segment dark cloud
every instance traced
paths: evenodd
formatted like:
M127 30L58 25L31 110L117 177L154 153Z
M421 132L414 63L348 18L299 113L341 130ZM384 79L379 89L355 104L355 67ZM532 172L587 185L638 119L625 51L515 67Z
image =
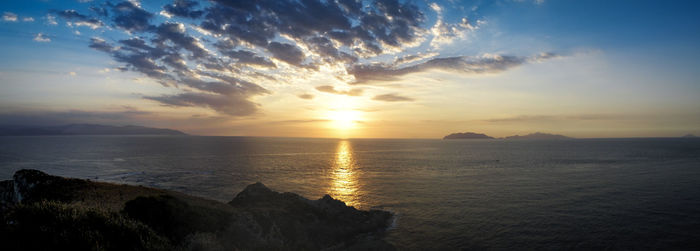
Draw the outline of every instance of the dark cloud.
M549 58L553 58L555 54L551 53L544 56L539 55L531 58L502 55L486 55L478 57L456 57L438 58L432 59L420 64L399 68L394 65L378 64L356 65L348 72L355 77L355 84L365 83L369 81L386 81L399 79L398 77L412 73L421 72L433 69L445 70L455 72L477 74L501 72L511 68L519 66L531 60L544 60Z
M201 10L193 10L200 4L198 2L189 0L176 0L171 4L163 6L163 9L168 13L175 16L181 17L198 18L203 15L204 12Z
M54 11L57 16L67 20L71 22L71 24L78 26L86 26L91 28L96 29L103 26L103 22L96 18L81 14L74 10L64 10L62 11Z
M237 60L236 62L240 64L256 65L269 67L276 68L275 64L267 58L258 56L254 53L249 51L241 50L231 51L225 54L226 55Z
M333 71L337 78L346 81L354 76L356 84L372 81L393 80L406 74L434 69L473 73L500 72L532 60L545 60L556 56L545 53L534 58L506 56L460 57L436 58L423 62L427 58L436 57L436 52L398 58L403 50L429 42L429 32L424 13L410 1L386 0L268 0L246 1L212 0L205 2L190 0L177 0L164 4L161 9L145 9L136 1L121 0L93 6L93 17L69 10L55 12L61 17L73 21L98 23L103 27L111 27L124 32L118 39L91 38L89 47L109 54L115 61L124 64L117 68L141 73L166 86L181 89L179 95L151 96L146 98L171 106L187 106L206 107L230 116L246 116L258 109L250 99L255 96L271 93L260 85L270 81L279 82L323 69ZM337 90L332 86L318 86L317 91L342 95L361 96L363 89ZM381 101L407 101L404 96L379 96ZM396 62L388 64L372 64L379 58L397 58ZM156 18L154 13L160 13L177 18Z
M395 94L385 94L381 95L378 95L372 98L373 100L380 101L391 102L410 101L414 101L414 99L412 98L402 96Z
M142 32L153 28L149 21L154 15L131 2L127 1L123 1L116 4L109 4L112 8L112 12L114 13L113 22L116 27L132 32Z
M106 42L105 40L98 38L91 38L89 45L89 47L100 51L107 52L109 52L108 53L113 51L113 47Z
M273 57L280 60L295 66L302 66L302 63L305 57L303 53L299 48L294 45L275 42L271 42L267 47L268 51L272 53Z
M233 116L243 116L250 115L256 112L258 108L258 105L248 100L246 96L239 95L229 96L224 95L190 92L173 95L153 96L146 96L144 98L156 101L168 106L185 107L205 107Z
M193 58L200 59L207 57L209 54L198 41L198 40L186 34L186 32L184 24L174 23L169 23L165 22L157 27L155 33L157 37L152 41L157 47L166 48L169 46L165 42L171 42L175 45L169 48L172 49L176 49L183 48L191 52Z
M317 85L316 90L323 92L341 95L356 96L361 96L363 93L363 89L357 88L355 88L345 91L336 90L333 86L327 85L323 85L325 86L318 86Z

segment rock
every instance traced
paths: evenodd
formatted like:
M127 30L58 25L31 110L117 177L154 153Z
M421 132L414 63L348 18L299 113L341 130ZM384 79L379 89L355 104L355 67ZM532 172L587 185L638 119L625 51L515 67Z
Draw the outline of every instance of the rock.
M346 206L344 202L333 199L329 194L318 200L309 200L293 193L279 193L271 190L260 183L256 183L249 186L236 196L229 204L238 209L244 210L252 215L253 219L260 224L261 234L263 238L273 239L283 247L292 247L292 249L321 249L336 246L348 247L361 242L377 242L387 249L392 249L390 245L380 240L381 234L389 225L393 216L390 212L376 210L364 211Z
M41 171L30 169L24 169L16 172L13 177L14 191L14 199L16 203L25 202L35 202L43 200L60 201L70 201L74 191L91 185L88 181L77 179L71 179L49 175Z
M4 181L0 181L0 210L4 209L15 204L17 202L15 198L14 185L14 181L12 180L8 180Z
M383 231L391 224L392 213L377 210L361 211L327 195L318 200L310 200L293 193L281 193L273 191L261 183L251 184L227 204L174 192L138 186L121 185L52 176L37 170L22 170L15 173L13 180L0 182L0 240L9 247L23 247L23 243L37 236L43 240L30 247L37 249L49 249L72 246L88 249L123 250L137 249L258 250L394 250L393 246L382 239Z

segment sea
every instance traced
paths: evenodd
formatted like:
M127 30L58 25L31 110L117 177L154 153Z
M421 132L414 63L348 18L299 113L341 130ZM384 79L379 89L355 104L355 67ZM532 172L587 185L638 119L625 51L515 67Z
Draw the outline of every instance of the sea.
M261 182L272 189L297 193L311 199L317 199L327 194L361 210L379 209L393 212L397 216L383 238L402 250L631 250L700 250L700 139L674 138L527 140L355 139L171 136L25 136L21 137L0 137L0 179L10 179L15 171L28 168L41 170L50 174L108 182L142 185L172 190L225 202L229 201L250 183Z

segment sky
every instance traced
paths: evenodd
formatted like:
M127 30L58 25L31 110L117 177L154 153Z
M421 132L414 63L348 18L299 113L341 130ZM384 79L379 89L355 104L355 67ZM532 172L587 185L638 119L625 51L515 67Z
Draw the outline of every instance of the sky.
M497 137L538 132L561 134L573 137L673 137L700 133L700 5L695 1L577 1L549 0L439 1L353 0L169 1L28 0L0 2L0 125L52 125L76 123L147 126L176 129L198 135L358 138L439 138L453 132L478 132Z

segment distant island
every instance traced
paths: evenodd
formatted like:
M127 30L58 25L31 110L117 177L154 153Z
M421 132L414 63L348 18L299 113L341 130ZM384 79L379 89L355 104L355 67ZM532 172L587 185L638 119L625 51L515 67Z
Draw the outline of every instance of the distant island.
M507 140L516 139L570 139L572 138L563 135L543 133L539 132L533 133L521 136L519 135L508 136L504 138L499 139L509 139ZM495 138L484 134L471 132L467 132L463 133L452 133L442 138L444 139L495 139Z
M91 124L70 124L68 125L46 126L33 126L11 125L0 126L0 136L28 136L51 135L188 135L180 131L169 129L154 128L130 125L124 126L115 126Z
M698 137L692 134L687 134L681 137L684 138L696 138Z
M494 139L494 138L487 135L478 133L470 132L467 132L463 133L453 133L442 138L445 139Z
M524 136L517 135L505 137L505 139L570 139L570 137L565 136L561 135L536 132L537 133L533 133L526 135L522 135Z

